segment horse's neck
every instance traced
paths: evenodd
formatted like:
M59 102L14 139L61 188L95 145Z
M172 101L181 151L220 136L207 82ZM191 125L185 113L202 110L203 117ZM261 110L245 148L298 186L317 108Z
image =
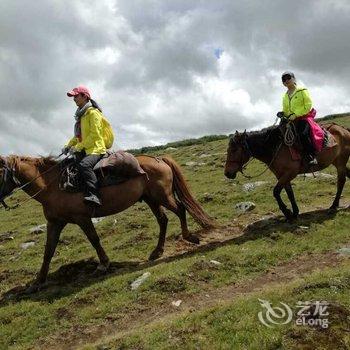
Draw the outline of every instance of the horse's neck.
M28 185L23 187L23 191L27 193L30 196L35 196L34 198L40 202L44 202L47 198L47 189L49 185L53 182L55 174L57 175L57 170L51 172L45 173L48 168L46 165L36 165L25 162L22 162L16 171L16 175L20 181L22 186L28 183Z
M266 134L257 134L255 135L250 135L247 140L249 145L250 151L253 157L267 164L271 162L275 148L277 147L277 144L275 145L267 142L268 135Z

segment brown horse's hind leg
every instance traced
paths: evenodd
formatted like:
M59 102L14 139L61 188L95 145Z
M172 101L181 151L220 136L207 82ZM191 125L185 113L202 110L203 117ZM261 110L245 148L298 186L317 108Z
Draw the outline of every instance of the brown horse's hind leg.
M183 239L184 239L192 243L199 244L200 242L199 238L196 236L190 233L188 229L186 217L186 210L185 206L181 203L176 201L174 197L172 196L167 198L167 202L163 204L165 207L170 210L179 217L181 226L182 234Z
M168 219L164 211L164 208L160 205L149 200L145 198L145 202L148 204L156 218L160 228L158 243L156 247L150 255L148 260L154 260L158 258L163 254L164 250L164 246L165 242Z
M92 245L95 249L99 258L100 263L97 268L98 271L107 271L108 268L110 264L109 258L108 257L100 243L100 240L98 236L94 226L90 218L85 218L81 219L76 222L83 231Z
M47 237L43 262L40 270L35 281L26 291L28 293L32 293L38 291L40 288L46 281L50 263L53 256L59 240L60 235L63 229L66 225L66 222L56 221L48 221L47 226Z

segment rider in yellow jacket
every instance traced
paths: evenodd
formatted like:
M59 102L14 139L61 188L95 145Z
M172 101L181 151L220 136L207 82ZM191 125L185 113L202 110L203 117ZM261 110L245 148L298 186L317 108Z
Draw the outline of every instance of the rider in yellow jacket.
M111 126L107 120L103 115L101 110L97 103L91 99L90 92L86 87L81 85L68 92L67 95L74 98L74 101L78 107L75 116L74 136L61 151L65 154L69 153L73 154L78 168L85 183L84 200L88 203L94 205L101 205L97 184L97 178L93 170L98 161L104 156L107 150L112 146L114 138L113 132Z
M75 136L68 142L67 147L74 147L75 150L79 152L85 150L86 154L105 154L107 149L111 148L114 138L113 132L111 126L107 120L103 115L97 108L89 107L81 118L81 141Z
M282 79L283 85L287 88L287 92L283 96L282 105L284 111L277 114L279 117L283 116L294 123L305 153L306 161L311 165L316 165L317 161L315 157L315 148L312 141L311 129L306 117L311 113L315 111L312 105L312 101L308 90L304 87L297 86L294 74L291 72L284 72L282 75Z

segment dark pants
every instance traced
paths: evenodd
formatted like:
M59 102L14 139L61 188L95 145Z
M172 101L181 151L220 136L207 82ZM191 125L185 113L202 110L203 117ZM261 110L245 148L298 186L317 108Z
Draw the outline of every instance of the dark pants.
M98 196L98 181L96 176L93 170L94 167L98 162L104 155L94 155L96 154L88 155L82 154L80 158L77 161L77 166L80 173L84 181L85 185L85 195L93 194Z
M312 139L311 130L309 123L305 120L304 119L300 119L300 120L296 119L295 122L297 133L299 135L302 146L305 153L313 157L315 156L315 150Z

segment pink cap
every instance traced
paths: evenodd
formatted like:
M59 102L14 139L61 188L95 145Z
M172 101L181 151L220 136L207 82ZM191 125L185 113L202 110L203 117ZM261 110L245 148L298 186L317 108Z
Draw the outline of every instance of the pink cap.
M66 94L70 97L75 96L79 94L83 94L85 95L90 99L91 97L90 92L88 88L82 85L79 86L74 88Z

